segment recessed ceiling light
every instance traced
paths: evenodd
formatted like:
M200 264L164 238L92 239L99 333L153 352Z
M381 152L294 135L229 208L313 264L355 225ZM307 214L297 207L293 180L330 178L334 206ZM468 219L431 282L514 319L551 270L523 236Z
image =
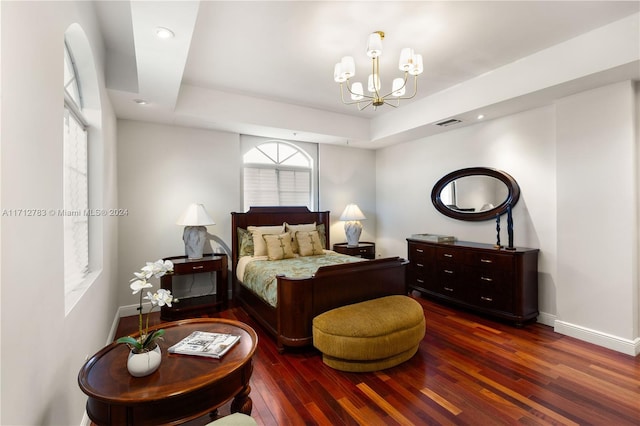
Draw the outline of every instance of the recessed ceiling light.
M484 117L484 115L483 114L479 114L477 117L478 120L482 120Z
M145 105L149 103L146 100L142 99L134 99L134 102L140 105Z
M172 38L174 37L174 33L170 30L166 28L162 27L157 27L155 31L156 31L156 36L161 39L167 39Z

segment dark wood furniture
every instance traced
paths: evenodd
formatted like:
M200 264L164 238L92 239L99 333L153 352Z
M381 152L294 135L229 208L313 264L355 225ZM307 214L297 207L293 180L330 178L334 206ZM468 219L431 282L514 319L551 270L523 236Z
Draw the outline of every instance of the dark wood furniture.
M263 300L251 290L243 286L236 276L236 267L239 255L239 245L237 235L237 228L245 229L249 226L268 226L279 225L285 222L292 224L316 223L325 225L325 247L329 247L329 231L330 227L329 212L311 212L305 207L252 207L247 213L232 213L232 273L234 284L234 297L256 321L275 337L279 350L283 351L286 346L306 346L312 344L312 319L319 314L340 306L394 294L406 294L405 272L406 260L395 257L324 267L322 267L311 277L300 279L277 276L277 308L272 306Z
M461 241L446 243L429 242L408 238L408 255L410 264L407 269L407 283L409 287L435 299L448 302L486 314L512 321L519 325L538 316L538 276L537 265L538 249L518 248L514 250L498 249L488 244Z
M179 302L173 303L171 307L165 305L161 307L161 320L166 321L171 321L209 312L216 308L226 308L228 301L227 293L228 283L228 266L226 254L207 254L201 259L189 259L185 256L178 256L170 257L163 259L172 261L174 265L174 273L165 275L161 279L161 288L169 290L175 295L175 281L177 276L183 278L189 275L194 279L193 274L215 274L215 292L202 295L184 296L179 297Z
M159 342L162 352L162 361L158 370L146 377L135 378L128 373L126 365L129 349L125 344L112 343L104 348L87 361L79 372L78 381L80 388L88 397L86 408L89 418L98 425L146 425L179 424L214 412L232 398L231 411L250 415L252 407L249 382L252 372L252 360L257 344L257 335L252 328L241 322L223 319L199 318L157 325L166 331L164 339ZM240 341L220 359L184 355L168 354L167 349L196 330L203 331L240 334Z
M371 260L375 258L375 243L371 242L361 242L356 246L350 246L346 243L337 243L333 245L333 250L340 253L352 256L360 257Z

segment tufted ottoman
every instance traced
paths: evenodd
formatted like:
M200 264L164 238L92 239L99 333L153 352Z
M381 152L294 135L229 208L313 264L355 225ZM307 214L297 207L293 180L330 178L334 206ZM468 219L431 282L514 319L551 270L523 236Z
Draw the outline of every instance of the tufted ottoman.
M351 372L364 372L381 370L395 366L409 359L417 352L419 345L425 334L425 319L423 310L420 304L408 296L394 295L371 300L341 307L322 313L314 318L312 327L313 345L323 353L323 362L334 369Z

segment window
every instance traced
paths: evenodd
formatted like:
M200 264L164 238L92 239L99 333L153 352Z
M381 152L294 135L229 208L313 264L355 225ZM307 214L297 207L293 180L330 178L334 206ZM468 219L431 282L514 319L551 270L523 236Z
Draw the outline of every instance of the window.
M63 202L64 242L64 264L65 294L72 292L83 283L89 272L89 251L88 156L88 139L86 127L81 113L82 109L82 98L76 68L70 51L65 42L64 75L64 90L65 94L63 152L64 163L63 170L63 185L64 189Z
M245 210L252 206L305 206L313 210L316 202L313 189L317 187L314 172L314 160L308 153L299 146L289 142L278 140L263 140L253 143L243 156L243 183L244 205ZM315 144L308 144L314 148Z

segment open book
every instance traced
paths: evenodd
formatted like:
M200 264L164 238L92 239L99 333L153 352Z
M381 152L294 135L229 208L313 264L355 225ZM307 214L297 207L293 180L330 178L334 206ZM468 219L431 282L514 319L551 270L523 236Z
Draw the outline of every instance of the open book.
M171 353L201 356L215 358L220 358L235 344L239 341L240 336L236 335L219 333L195 331L188 336L169 348L167 352Z

